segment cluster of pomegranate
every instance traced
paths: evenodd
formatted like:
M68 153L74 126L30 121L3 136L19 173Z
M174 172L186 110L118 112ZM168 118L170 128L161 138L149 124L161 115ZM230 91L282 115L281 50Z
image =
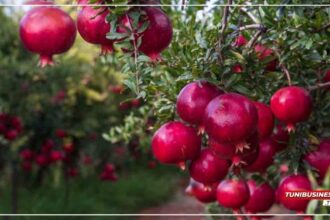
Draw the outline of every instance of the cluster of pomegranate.
M89 43L101 46L101 54L106 54L112 52L114 43L125 39L132 35L136 38L132 44L136 44L140 38L141 42L138 46L138 51L143 53L148 56L154 61L160 59L159 53L168 47L172 39L173 32L171 22L167 15L163 11L157 7L146 7L139 9L140 13L144 15L139 24L140 28L144 22L148 22L148 26L145 30L141 31L133 29L130 14L134 8L128 11L119 19L118 30L124 37L120 39L112 40L106 37L112 27L106 18L111 13L107 6L96 8L88 5L89 1L86 0L78 1L78 4L82 4L83 6L77 17L77 23L65 12L50 2L43 0L32 1L27 3L31 5L36 4L45 4L41 7L34 7L23 17L20 23L20 37L25 47L30 51L40 55L40 66L54 65L52 55L64 53L69 50L75 41L77 29L83 39ZM102 6L103 1L96 2ZM129 50L123 50L123 52L129 52Z
M4 138L9 141L12 141L17 138L17 136L21 133L23 128L23 124L21 120L18 116L11 115L6 113L0 113L0 134L3 135Z
M275 92L270 101L270 106L258 101L253 101L242 95L235 93L226 93L210 82L200 80L188 84L179 92L176 105L178 116L183 120L167 122L156 131L152 139L152 150L156 159L162 163L169 164L175 164L183 169L189 160L189 173L191 177L190 183L186 190L189 194L194 195L200 202L212 202L217 200L221 206L233 209L235 213L240 211L243 206L246 213L257 213L267 211L274 204L276 196L279 202L287 208L299 212L304 212L309 201L304 201L300 203L285 197L285 190L312 189L307 177L302 174L284 176L275 194L275 189L267 182L256 182L248 176L248 181L242 177L242 172L263 174L272 163L276 153L286 148L290 138L289 133L294 132L294 128L297 123L306 121L311 113L312 109L312 100L308 91L301 87L295 86L284 87ZM306 160L319 171L322 179L329 166L329 152L330 146L328 141L323 141L318 149L306 156ZM317 161L321 157L325 161Z

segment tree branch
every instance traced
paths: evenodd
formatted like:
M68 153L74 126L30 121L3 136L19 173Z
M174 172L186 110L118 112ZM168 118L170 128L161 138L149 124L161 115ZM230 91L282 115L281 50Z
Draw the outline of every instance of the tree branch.
M278 51L277 50L273 50L275 54L280 62L279 67L280 65L281 70L283 71L286 76L289 86L293 85L292 84L291 77L289 72L285 65L284 65L282 61L281 63L280 56L280 55Z
M330 89L330 82L326 82L324 83L320 83L313 86L311 86L307 89L311 90L315 90L320 88L329 87Z
M330 23L327 24L323 26L318 29L315 30L314 33L317 33L327 29L330 28Z
M265 29L264 25L260 24L248 24L250 25L246 25L239 27L240 28L236 31L243 31L249 29L259 29L259 30L261 29Z
M228 0L228 2L224 9L223 17L222 18L220 34L219 39L217 43L218 55L219 60L222 64L223 60L223 56L221 50L221 45L224 43L225 39L225 31L227 27L228 23L229 12L229 8L232 3L232 0Z
M254 16L249 10L250 9L248 9L244 7L243 7L241 8L240 9L240 10L248 15L254 23L259 24L260 23L259 19Z
M248 41L247 48L251 48L254 47L255 44L257 40L262 33L266 31L264 30L258 30L249 42Z

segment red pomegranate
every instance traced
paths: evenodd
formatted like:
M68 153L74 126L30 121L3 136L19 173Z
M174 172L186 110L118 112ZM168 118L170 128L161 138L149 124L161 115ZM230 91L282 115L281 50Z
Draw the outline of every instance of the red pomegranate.
M248 41L247 40L243 35L240 35L235 39L234 46L239 47L244 46L246 45Z
M294 175L296 174L285 177L285 178L281 180L281 181L278 188L278 198L281 204L288 209L293 210L299 212L305 212L306 209L309 202L309 200L304 200L300 199L298 200L294 198L286 197L286 192L304 190L311 190L311 184L307 176L300 174Z
M215 140L221 143L232 143L238 146L246 146L246 139L250 136L257 130L258 114L256 109L253 103L247 98L241 95L234 93L228 93L216 97L209 103L205 111L204 117L204 121L205 129L208 135Z
M50 152L50 160L53 162L61 161L63 158L63 154L62 152L57 150L54 150Z
M272 112L270 108L266 105L260 102L254 102L256 108L258 113L258 129L259 139L262 140L267 139L272 133L274 126L274 117Z
M169 18L162 10L157 7L144 7L142 10L145 15L146 20L149 22L148 27L142 34L137 34L135 29L134 31L136 37L141 38L141 43L138 49L145 54L150 57L151 61L156 61L160 59L160 54L163 50L167 48L171 42L173 33L173 30L171 22ZM132 21L129 17L129 12L120 20L120 24L121 24L129 29L132 29L131 25ZM123 28L119 28L118 32L122 33L128 31ZM142 21L139 22L142 24Z
M20 157L25 161L30 161L34 159L34 152L32 150L28 149L23 149L20 153Z
M323 79L324 83L330 82L330 69L328 70L327 70ZM326 89L330 91L330 86L327 86Z
M274 130L274 132L271 137L271 138L275 143L277 153L278 152L283 150L287 147L290 137L288 132L283 125L279 124L278 124Z
M201 125L203 118L204 112L206 107L211 100L217 96L223 93L217 86L213 84L206 81L197 81L187 84L180 92L177 98L177 104L176 102L177 111L178 115L185 121L191 124L197 125Z
M235 64L232 68L231 70L234 74L235 73L239 74L243 72L243 66L240 64Z
M262 61L271 57L274 56L274 53L272 49L268 48L263 45L259 44L257 44L254 49L255 49L256 54L259 60ZM266 70L269 71L276 71L277 61L274 57L274 59L268 62L266 66Z
M152 139L152 150L154 155L156 159L163 163L174 164L181 164L187 160L191 160L196 158L200 152L201 144L201 137L198 136L195 129L184 124L176 121L172 121L165 124L160 127L155 133Z
M267 211L271 208L275 201L275 192L273 188L267 183L257 184L254 180L250 180L247 182L249 189L250 193L250 197L248 201L245 205L244 207L247 212L252 213L266 212Z
M109 14L109 10L105 7L101 7L96 9L94 7L84 6L78 14L77 19L77 27L78 31L84 40L92 44L97 44L101 45L101 54L104 55L113 51L113 41L105 37L110 30L110 24L105 20Z
M316 169L319 174L321 180L323 180L328 171L330 167L330 140L323 140L320 144L317 150L311 152L307 154L304 158L310 165Z
M186 194L194 196L196 199L203 203L208 203L216 201L216 191L218 184L219 183L214 183L207 187L203 186L205 185L196 181L191 178L190 181L190 182L185 191L186 193Z
M71 153L75 150L75 146L74 143L70 142L63 144L63 150L67 153Z
M209 138L208 145L208 147L216 153L220 158L230 160L235 155L236 149L232 144L226 144L220 143L213 139L214 138Z
M43 141L41 148L42 153L48 153L52 150L55 145L55 144L52 139L47 139Z
M274 142L270 139L266 140L265 140L260 143L259 152L257 159L250 165L246 167L246 170L250 172L257 172L264 173L269 166L273 163L273 157L275 156L276 152L276 147Z
M224 178L227 175L229 167L229 164L227 160L222 159L216 155L213 151L207 148L202 150L198 158L194 159L191 163L189 168L190 174L191 177L195 180L206 185L218 182Z
M58 138L65 138L67 136L67 132L63 129L56 129L55 134Z
M45 5L54 5L54 1L53 3L52 0L27 0L29 1L25 1L24 4L25 5L34 6L32 7L37 7Z
M275 116L277 118L287 124L287 128L289 132L293 130L296 123L306 121L309 117L311 113L312 109L312 99L308 91L301 87L295 86L290 86L282 88L275 92L271 99L271 109Z
M45 166L49 164L49 159L46 155L42 154L38 154L35 158L35 162L40 166Z
M27 12L20 22L20 37L25 47L30 51L36 53L40 54L40 66L44 67L48 65L53 65L52 55L56 54L60 54L68 51L73 44L76 36L76 29L75 24L72 18L65 12L58 8L54 7L36 7Z
M217 200L220 205L226 208L231 208L235 210L236 210L243 206L248 202L250 195L249 188L247 184L244 180L230 179L226 179L228 180L224 180L218 185L217 190Z
M7 130L5 134L5 138L9 141L12 141L17 138L18 134L18 131L15 129L11 129Z

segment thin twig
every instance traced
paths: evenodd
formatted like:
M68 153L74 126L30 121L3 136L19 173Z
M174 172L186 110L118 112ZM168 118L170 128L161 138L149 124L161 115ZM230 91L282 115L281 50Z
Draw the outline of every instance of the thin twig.
M228 0L228 2L224 9L222 20L220 34L218 42L217 41L218 57L221 64L223 61L223 57L221 49L221 45L224 43L225 39L225 31L227 27L228 23L229 12L229 8L232 3L232 0Z
M320 88L329 87L330 89L330 82L326 82L324 83L320 83L313 86L311 86L307 89L311 90L315 90Z
M243 31L249 29L263 29L265 28L264 25L260 24L248 24L250 25L245 25L238 28L237 31Z
M280 59L280 55L278 51L277 50L273 50L279 61L280 61L279 65L281 69L284 73L286 76L289 86L293 85L292 84L290 73L286 67Z
M251 48L254 47L255 44L260 35L264 32L266 31L264 30L258 30L248 43L247 46L247 48Z
M259 19L254 16L249 10L250 9L248 9L244 7L243 7L241 8L240 9L240 10L248 15L254 23L259 24L260 23Z

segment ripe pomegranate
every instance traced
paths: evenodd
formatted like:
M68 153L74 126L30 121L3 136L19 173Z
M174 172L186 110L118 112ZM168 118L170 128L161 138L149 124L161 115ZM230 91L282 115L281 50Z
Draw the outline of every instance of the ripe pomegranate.
M101 4L100 7L96 9L94 7L84 6L78 14L77 19L77 27L78 31L84 40L92 44L97 44L101 45L101 54L104 55L113 52L113 41L106 38L107 33L109 32L111 27L109 23L108 23L106 19L110 12L107 7L101 7Z
M191 160L196 158L200 152L201 144L201 137L198 136L194 128L187 126L181 122L173 121L165 124L160 127L155 133L152 139L152 150L154 155L156 159L163 163L174 164L181 164L187 160Z
M50 152L50 160L53 162L61 161L63 158L63 153L60 151L54 150Z
M273 163L273 157L275 156L276 152L276 147L274 142L270 139L266 140L265 140L260 143L259 152L257 159L250 165L246 167L246 170L250 172L257 172L264 173L269 166Z
M239 47L244 46L246 45L248 41L247 40L243 35L240 35L235 39L234 46Z
M268 48L263 45L259 44L257 44L254 49L255 49L255 51L259 60L262 61L269 58L269 57L274 56L274 53L272 49ZM277 61L278 60L274 59L267 63L265 70L266 69L268 71L276 71Z
M323 79L324 83L330 82L330 69L328 70L327 70ZM327 86L326 89L330 91L330 86Z
M103 169L105 172L112 173L115 171L115 166L111 163L107 163L104 167Z
M30 51L36 53L40 54L40 66L44 67L48 65L53 65L52 55L56 54L60 54L68 51L73 44L76 36L76 29L75 24L72 18L65 12L58 8L54 7L36 7L27 12L27 14L20 20L20 37L25 47Z
M108 173L103 171L100 175L99 178L103 181L112 181L114 182L118 180L118 177L116 173Z
M138 107L142 104L141 103L140 99L136 98L134 99L132 99L131 102L131 106L134 107Z
M305 200L286 197L286 192L292 191L307 190L311 190L311 184L307 176L301 174L297 174L297 175L293 174L282 179L279 185L278 190L278 197L281 204L288 209L293 210L299 212L305 212L306 209L309 202L309 200Z
M236 210L243 206L248 202L250 195L249 188L247 184L244 180L232 179L228 179L221 182L220 182L217 188L217 200L220 205L226 208L231 208L235 210Z
M243 72L243 66L240 64L235 64L232 68L231 70L234 74L235 73L239 74Z
M65 130L61 129L56 129L55 134L58 138L65 138L67 136L67 132Z
M291 86L282 88L275 92L271 99L271 109L275 116L280 120L287 124L287 128L289 132L294 130L295 124L299 122L306 121L311 113L312 109L312 100L310 95L308 91L301 87L295 86Z
M110 89L108 90L115 94L122 94L124 90L123 86L119 85L109 85L108 89Z
M272 133L274 126L274 117L272 112L270 108L266 105L260 102L254 102L256 108L258 113L258 129L259 139L262 140L267 139Z
M47 139L43 141L41 148L41 152L44 153L48 153L52 150L55 145L55 144L52 139Z
M74 143L70 142L69 143L65 143L63 146L63 150L67 153L72 153L74 151L75 147Z
M17 138L18 134L18 131L15 129L10 129L5 133L5 137L8 141L12 141Z
M12 116L10 119L10 123L11 127L15 129L18 133L22 131L23 127L23 124L21 118L20 118L16 116Z
M320 179L323 180L328 171L330 167L330 140L323 140L320 144L317 150L311 152L307 154L304 158L310 165L316 169L319 174Z
M205 129L208 135L215 140L221 143L233 143L237 146L246 146L246 139L254 133L257 129L258 116L257 111L253 103L247 98L241 95L234 93L228 93L216 97L209 103L205 111L204 120Z
M46 155L42 154L38 154L35 158L35 162L40 166L47 166L49 163L49 159Z
M220 158L230 160L235 155L236 149L232 144L226 144L220 143L213 139L214 138L209 138L208 145L208 147L216 153Z
M245 205L244 207L247 212L254 213L265 212L269 210L271 208L275 201L275 192L273 188L267 183L257 184L254 180L250 180L247 182L249 189L250 193L250 197L248 201Z
M138 30L134 30L136 38L141 38L141 43L138 50L142 52L146 55L149 56L152 61L156 61L161 59L159 54L168 47L172 40L173 30L171 22L169 18L162 10L157 7L145 7L141 9L145 14L146 20L149 22L148 27L142 34L137 34L136 31ZM128 28L132 30L131 24L132 22L128 12L121 20L120 18L120 24L126 28L123 28L119 28L117 32L124 33L128 30L125 29ZM139 22L142 24L142 21Z
M23 149L20 153L20 157L25 161L30 161L34 159L34 152L32 150L28 149Z
M273 135L272 134L271 138L275 143L276 151L278 152L283 150L287 147L290 137L288 132L284 127L283 125L279 124L278 124L275 129Z
M190 181L190 182L185 191L186 191L186 193L193 196L198 200L203 203L208 203L216 201L216 191L218 184L219 183L214 183L209 186L210 187L205 187L204 184L200 183L196 181L191 178Z
M180 92L177 98L177 104L176 102L177 111L178 115L185 121L191 124L197 125L201 125L203 118L205 109L209 102L214 98L223 93L224 92L215 85L206 81L197 81L187 84Z
M194 159L191 163L189 168L190 174L191 177L195 180L206 185L218 182L224 178L227 175L229 167L229 164L227 160L222 159L216 155L213 151L207 148L202 150L198 158Z

